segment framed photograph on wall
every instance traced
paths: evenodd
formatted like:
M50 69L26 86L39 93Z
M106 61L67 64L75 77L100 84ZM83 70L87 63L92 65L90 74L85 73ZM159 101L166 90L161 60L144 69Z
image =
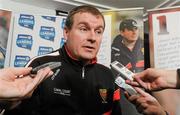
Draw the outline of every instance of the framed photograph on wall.
M110 29L111 27L110 35L112 36L108 36L111 42L110 50L111 59L111 63L115 61L117 61L133 72L139 72L144 70L144 31L143 12L143 8L124 8L126 9L122 9L105 11L104 10L103 15L106 17L110 17L111 20L107 21L106 22L106 28L108 25ZM123 91L121 91L121 101L120 99L122 110L122 115L141 115L137 111L124 96ZM119 75L117 71L112 68L112 72L114 73L115 77ZM133 47L128 47L131 46Z
M175 69L179 67L180 67L180 52L179 48L180 44L180 21L179 23L180 17L180 7L175 7L171 8L168 8L152 10L149 11L149 23L150 47L150 57L151 67L153 67L161 69Z
M180 7L170 7L168 8L162 8L150 10L148 11L149 17L149 32L150 58L150 64L151 68L161 69L174 70L175 70L180 67L180 20ZM153 93L154 95L162 105L170 114L174 115L178 115L180 114L179 109L180 107L180 103L179 98L180 94L179 90L172 89L168 89L162 91ZM173 97L173 100L172 98L168 97Z

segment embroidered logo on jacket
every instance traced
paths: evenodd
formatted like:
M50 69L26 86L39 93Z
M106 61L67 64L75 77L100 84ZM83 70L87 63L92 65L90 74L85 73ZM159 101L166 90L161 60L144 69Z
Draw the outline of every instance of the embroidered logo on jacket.
M71 96L71 90L65 89L54 88L53 91L54 89L54 93L65 96Z
M99 93L102 99L102 103L107 103L107 99L106 101L107 97L107 89L99 89Z

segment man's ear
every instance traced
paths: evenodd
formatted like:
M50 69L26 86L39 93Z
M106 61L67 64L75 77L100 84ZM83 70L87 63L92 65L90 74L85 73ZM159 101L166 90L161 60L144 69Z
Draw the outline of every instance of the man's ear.
M120 35L124 36L123 35L123 31L121 31L123 30L119 31Z
M67 42L68 37L68 33L69 31L67 27L64 27L63 32L64 38Z

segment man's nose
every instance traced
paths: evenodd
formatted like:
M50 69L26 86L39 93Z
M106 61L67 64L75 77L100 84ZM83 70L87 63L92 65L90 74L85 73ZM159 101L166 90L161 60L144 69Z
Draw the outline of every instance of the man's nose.
M94 42L96 41L96 33L94 31L90 31L88 38L89 41Z
M137 28L133 28L132 30L133 32L137 32L139 30Z

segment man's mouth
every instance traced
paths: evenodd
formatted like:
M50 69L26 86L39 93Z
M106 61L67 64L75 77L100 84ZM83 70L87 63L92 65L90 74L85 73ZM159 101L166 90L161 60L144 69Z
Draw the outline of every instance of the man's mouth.
M95 48L91 46L84 46L85 49L90 50L94 50Z

